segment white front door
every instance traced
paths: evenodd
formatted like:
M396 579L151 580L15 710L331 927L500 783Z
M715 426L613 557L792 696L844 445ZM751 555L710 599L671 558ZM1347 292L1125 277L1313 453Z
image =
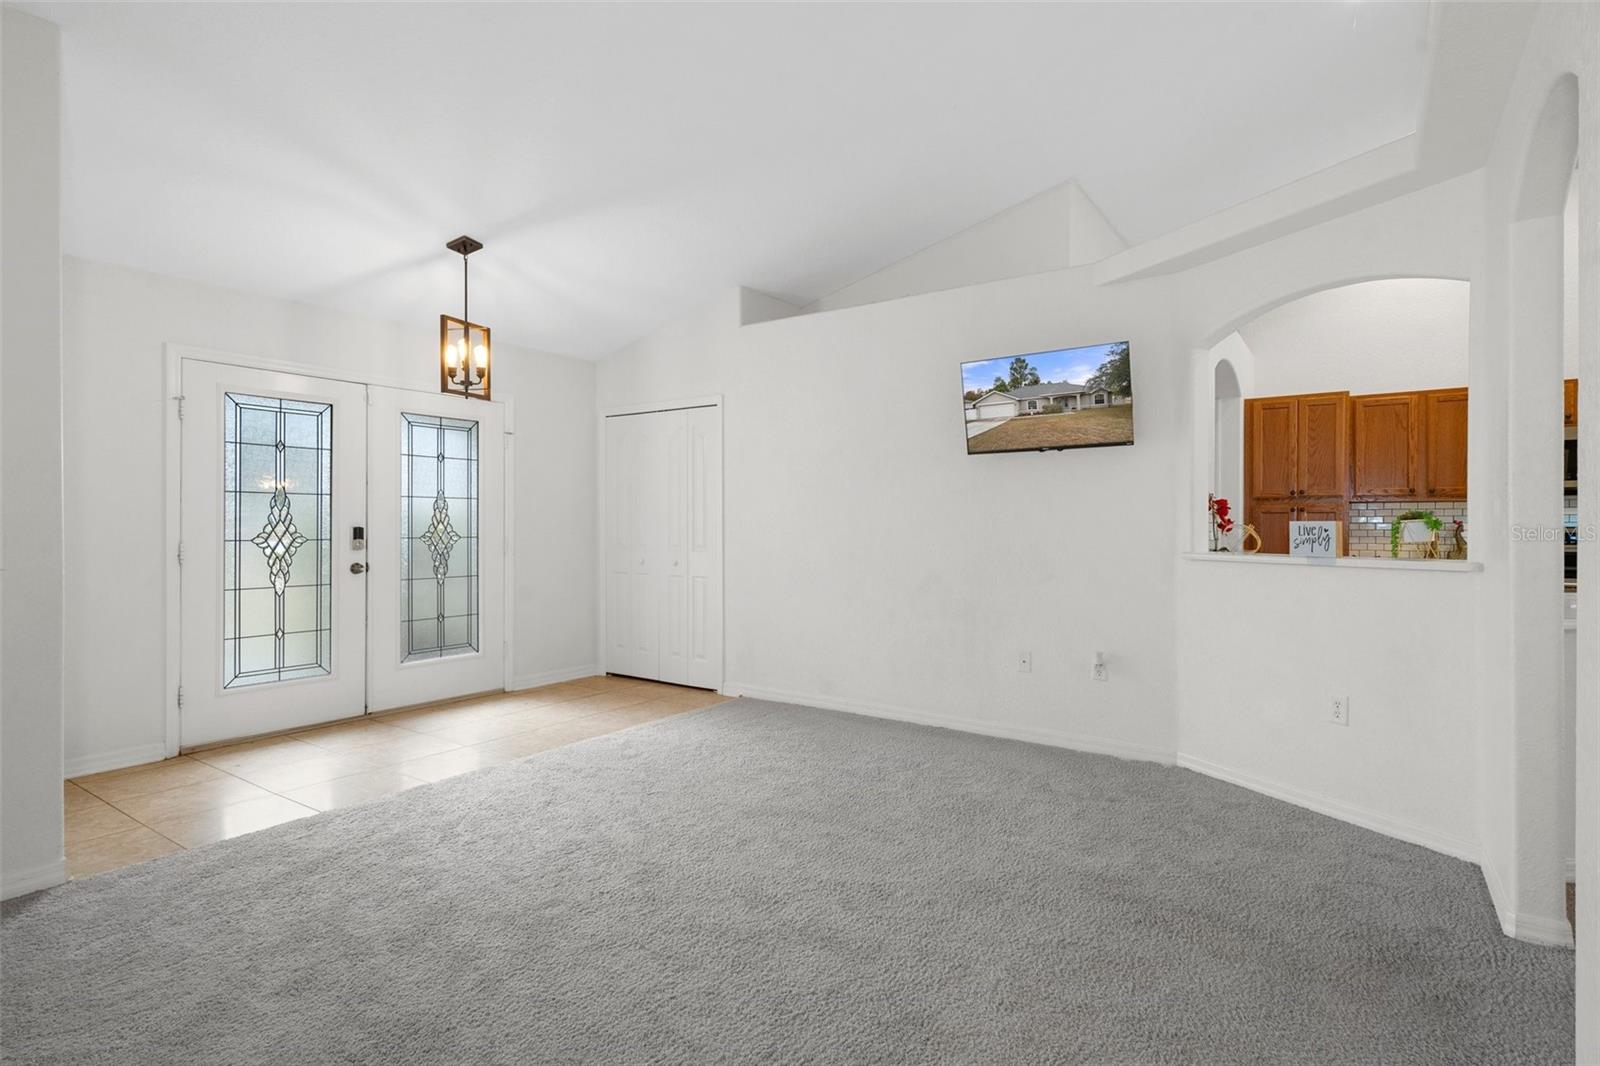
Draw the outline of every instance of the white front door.
M354 717L367 712L502 688L505 639L503 571L504 425L502 405L185 359L181 369L180 746L187 747Z
M716 690L722 685L722 463L720 407L711 406L608 417L606 427L606 671Z
M365 577L349 569L362 556L349 548L350 529L366 524L366 394L360 385L185 360L182 371L183 405L181 460L181 743L185 747L363 714L365 700Z
M368 571L370 684L367 703L371 710L382 710L503 688L505 640L503 562L504 417L501 404L442 395L373 387L369 389L369 486Z

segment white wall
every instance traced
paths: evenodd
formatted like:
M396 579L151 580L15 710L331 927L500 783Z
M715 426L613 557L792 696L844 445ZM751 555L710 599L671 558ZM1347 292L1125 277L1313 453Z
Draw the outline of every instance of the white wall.
M1544 5L1540 7L1489 164L1490 216L1498 226L1516 192L1515 186L1547 98L1563 76L1576 77L1579 112L1570 122L1577 134L1578 272L1584 280L1600 276L1600 137L1596 137L1596 101L1600 101L1600 5ZM1600 880L1600 671L1600 596L1581 594L1576 641L1577 678L1576 765L1576 875L1583 898L1592 898ZM1576 1061L1600 1061L1600 925L1586 921L1578 927ZM1581 285L1577 296L1579 411L1600 411L1600 294L1593 283ZM1505 789L1505 771L1516 747L1485 747L1485 802L1501 806L1518 804L1515 793ZM1600 470L1600 419L1579 417L1579 469ZM1516 352L1503 344L1504 334L1495 331L1487 338L1498 346L1485 355L1474 345L1474 365L1486 358L1515 371ZM1591 540L1580 544L1579 574L1600 575L1600 546ZM1580 496L1580 524L1591 527L1600 520L1600 503L1593 492ZM1512 287L1513 278L1497 272L1493 279L1496 313L1508 310L1501 294ZM1548 856L1535 852L1517 859L1537 869ZM1485 618L1505 618L1494 611L1501 604L1487 604ZM1537 824L1543 812L1519 813L1521 817ZM1548 774L1554 759L1546 758L1537 771ZM1515 757L1524 769L1536 765L1520 754ZM1558 713L1566 708L1563 700L1552 701Z
M725 397L727 690L930 721L1144 757L1170 758L1173 745L1171 591L1175 531L1154 503L1174 493L1184 358L1169 334L1170 285L1158 280L1097 291L1082 268L738 328L736 295L603 361L598 379L601 408L721 392ZM1137 445L1070 452L967 456L959 395L959 364L976 353L1029 352L1111 338L1132 341ZM897 397L865 417L842 400L860 390ZM1112 681L1089 681L1090 656L1107 653ZM1017 672L1022 650L1033 653L1032 673ZM1138 507L1127 487L1136 485L1152 506Z
M162 602L165 541L160 463L170 403L164 387L164 345L170 343L315 366L334 376L404 379L423 389L437 388L437 311L444 307L419 309L416 323L401 325L244 294L68 257L64 274L65 359L73 394L66 414L67 550L74 563L67 576L66 758L69 774L160 758L169 693L164 691ZM596 557L594 367L590 363L498 344L496 348L496 398L512 401L516 421L513 673L523 685L592 670L595 661L593 575Z
M1570 184L1563 220L1563 378L1576 378L1579 363L1578 336L1580 273L1578 214L1578 182L1574 179Z
M1591 279L1600 263L1600 143L1594 102L1600 99L1600 5L1541 4L1486 169L1485 281L1475 288L1475 311L1482 295L1482 323L1474 323L1473 384L1505 392L1507 410L1482 448L1475 404L1472 441L1473 485L1488 484L1498 520L1484 524L1475 501L1473 552L1484 546L1486 593L1479 605L1482 655L1500 667L1486 675L1480 782L1486 865L1504 924L1559 930L1559 873L1565 848L1554 829L1552 784L1563 727L1553 716L1562 714L1560 631L1552 633L1544 617L1553 606L1541 575L1548 561L1546 545L1513 541L1510 527L1550 520L1549 423L1542 416L1553 379L1568 360L1560 330L1551 328L1562 307L1562 219L1566 181L1578 183L1578 272ZM1600 603L1581 583L1577 635L1577 879L1585 899L1600 882L1600 732L1596 719L1600 690L1594 664L1600 661ZM1600 929L1588 921L1578 927L1578 1061L1600 1061ZM1600 299L1591 283L1577 292L1579 410L1600 410ZM1579 468L1600 470L1600 419L1579 417ZM1580 544L1579 575L1600 573L1600 547L1588 540ZM1600 522L1595 493L1580 494L1580 525ZM1564 115L1549 105L1563 98L1570 107ZM1570 174L1575 140L1578 171Z
M1180 563L1177 586L1179 762L1186 765L1459 857L1477 859L1475 737L1476 694L1472 615L1479 575L1255 565L1207 560ZM1332 697L1350 697L1350 724L1342 728L1328 723ZM1427 623L1414 631L1405 622L1420 617Z
M1 583L0 604L0 708L0 894L9 897L64 880L61 772L62 760L62 404L59 188L60 154L59 36L55 25L7 7L0 9L0 260L5 265L0 281L0 484Z
M1330 644L1298 643L1283 638L1305 576L1280 569L1210 571L1176 558L1190 528L1186 503L1177 521L1163 500L1187 500L1191 466L1200 466L1194 514L1201 517L1211 453L1190 451L1191 358L1241 321L1312 289L1393 274L1471 276L1482 183L1471 175L1168 279L1096 287L1085 270L1048 273L737 328L734 296L602 361L598 389L602 407L718 392L726 394L728 667L729 689L1135 754L1188 755L1195 764L1259 784L1299 788L1302 798L1460 854L1474 851L1472 729L1471 634L1438 634L1409 656L1379 655L1369 600L1394 610L1471 612L1474 574L1331 574ZM957 364L975 352L1040 350L1098 336L1131 336L1136 378L1137 443L1129 450L967 457L962 446L959 409L947 395ZM1340 685L1368 709L1333 747L1316 714ZM900 398L869 421L848 414L837 400L850 387L893 392ZM1108 653L1113 679L1103 686L1086 680L1092 650ZM1024 648L1034 654L1033 674L1018 675L1015 658ZM1327 662L1350 664L1345 679L1320 677ZM1203 398L1209 418L1211 364L1205 364ZM1425 694L1418 678L1447 678Z
M815 301L810 310L830 310L1091 264L1126 248L1124 241L1076 181L1067 181Z
M1300 568L1280 565L1186 560L1176 570L1178 759L1187 765L1452 854L1477 856L1475 736L1478 708L1473 643L1479 574ZM1180 274L1181 332L1196 347L1197 381L1209 386L1215 361L1225 355L1239 366L1242 387L1255 395L1297 391L1312 378L1271 377L1273 359L1300 364L1299 346L1318 344L1301 309L1326 311L1361 306L1368 312L1351 331L1383 332L1371 298L1349 282L1401 274L1470 279L1476 270L1483 190L1479 175L1467 175ZM1215 415L1210 389L1197 386L1192 396L1196 454L1210 456ZM1189 498L1193 548L1203 548L1207 464L1192 464L1197 473ZM1415 615L1459 621L1397 638L1392 620ZM1329 726L1326 712L1335 695L1351 697L1350 726ZM1264 311L1281 324L1257 337L1251 326ZM1465 314L1453 294L1440 305ZM1320 351L1317 358L1332 359L1337 347Z
M1468 375L1468 333L1470 285L1457 279L1396 278L1352 284L1314 293L1280 306L1241 326L1239 332L1258 360L1254 395L1266 396L1342 390L1357 394L1466 386Z
M728 690L1129 754L1170 759L1456 855L1478 855L1476 743L1482 669L1475 626L1482 574L1323 570L1185 561L1178 552L1201 544L1213 442L1189 436L1200 417L1210 426L1215 343L1262 312L1327 287L1394 275L1473 278L1481 257L1482 179L1474 173L1168 278L1098 287L1085 270L1047 273L738 328L738 293L602 361L598 385L601 408L720 392L726 395ZM1137 444L1115 451L968 457L962 445L953 369L973 352L1038 350L1097 336L1131 336L1136 378ZM900 399L865 421L837 402L849 388L894 392ZM1242 385L1258 392L1264 358L1238 338L1233 350ZM1458 621L1398 640L1385 621L1415 615ZM1323 714L1333 694L1352 698L1352 724L1333 733ZM1109 653L1111 682L1087 681L1091 651ZM1033 652L1033 674L1017 673L1016 653Z

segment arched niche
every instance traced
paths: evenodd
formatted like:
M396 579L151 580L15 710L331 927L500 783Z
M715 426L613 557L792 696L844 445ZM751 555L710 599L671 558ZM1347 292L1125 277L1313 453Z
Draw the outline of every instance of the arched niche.
M1241 501L1243 489L1243 392L1237 371L1232 361L1225 355L1217 359L1213 368L1214 436L1212 474L1213 491L1219 496L1234 501Z

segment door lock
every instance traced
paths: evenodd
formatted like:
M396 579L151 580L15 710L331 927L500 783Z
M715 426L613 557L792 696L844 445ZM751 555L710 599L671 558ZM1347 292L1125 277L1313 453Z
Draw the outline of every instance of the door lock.
M350 572L357 575L365 573L368 568L365 564L359 562L355 562L350 565Z

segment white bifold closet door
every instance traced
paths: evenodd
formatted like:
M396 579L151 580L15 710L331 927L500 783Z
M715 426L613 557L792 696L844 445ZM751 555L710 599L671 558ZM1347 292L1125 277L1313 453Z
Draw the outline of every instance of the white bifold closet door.
M713 689L722 684L722 464L720 407L709 406L608 417L606 427L606 667L607 672Z

